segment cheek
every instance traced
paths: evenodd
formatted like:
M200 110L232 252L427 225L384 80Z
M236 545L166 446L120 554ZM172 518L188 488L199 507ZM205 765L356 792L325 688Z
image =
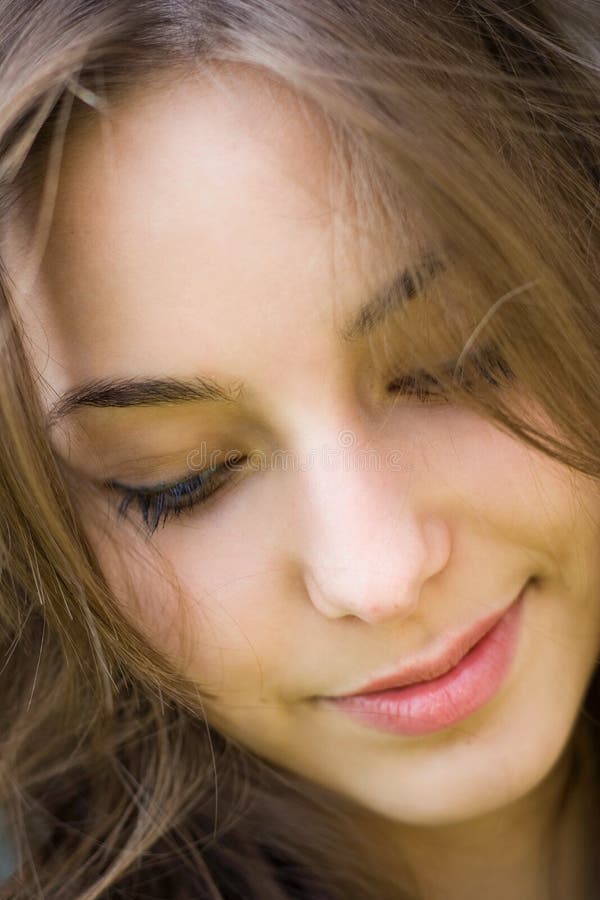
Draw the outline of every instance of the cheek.
M183 591L187 627L182 662L188 675L200 682L219 679L218 690L255 694L273 687L272 672L283 673L293 651L293 633L301 633L299 620L294 624L303 607L300 592L300 580L295 579L284 550L278 541L256 522L246 522L247 527L242 526L239 519L217 516L210 524L210 533L203 536L201 524L179 529L175 525L169 540L172 549L169 558Z
M169 566L139 540L123 539L122 526L113 531L87 521L86 533L108 586L120 608L133 627L155 648L167 653L173 659L181 658L183 633L180 611L181 601L174 574L169 571Z
M220 525L216 516L213 525L172 523L160 532L160 541L145 543L138 538L116 541L101 527L89 525L87 533L109 586L128 619L154 647L165 653L180 671L202 687L226 692L243 690L252 694L262 689L261 678L273 668L282 671L291 651L290 618L295 607L290 601L291 582L287 581L279 547L268 545L267 540L232 540L231 522Z
M453 410L432 429L430 424L419 442L420 463L414 467L414 489L421 491L429 506L449 515L456 524L455 537L467 536L474 530L523 547L558 562L569 557L573 549L572 535L576 534L586 547L597 536L600 517L600 496L598 486L488 422L466 411Z

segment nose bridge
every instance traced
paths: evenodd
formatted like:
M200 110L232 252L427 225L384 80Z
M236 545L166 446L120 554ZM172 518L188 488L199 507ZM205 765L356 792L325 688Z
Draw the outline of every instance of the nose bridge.
M326 616L333 618L351 615L373 622L395 617L408 617L416 608L424 581L444 566L448 553L448 537L434 510L421 508L419 493L412 484L409 462L399 451L383 451L374 447L372 441L367 452L358 432L348 430L337 433L335 442L322 445L319 452L311 451L310 463L305 465L299 479L300 505L304 515L304 575L307 592L314 606Z

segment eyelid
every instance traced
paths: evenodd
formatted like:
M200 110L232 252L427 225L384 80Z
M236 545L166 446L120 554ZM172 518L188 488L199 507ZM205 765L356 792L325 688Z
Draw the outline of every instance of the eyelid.
M451 360L432 366L432 371L437 372L438 376L424 368L395 377L388 385L388 390L392 389L407 390L411 382L417 394L419 386L426 387L427 383L433 386L444 387L438 377L449 378L459 387L469 387L469 378L465 377L471 366L475 366L475 375L484 378L491 384L496 386L501 382L494 376L497 372L504 381L512 380L514 374L495 345L491 343L470 352L466 357ZM444 394L439 394L439 399L443 398Z
M243 454L239 453L226 456L223 462L204 468L195 468L192 474L183 475L168 481L161 481L148 485L128 485L116 479L105 479L102 483L103 487L125 492L130 492L143 495L151 495L163 491L168 491L196 481L200 477L209 477L225 469L235 471L246 458Z
M199 475L208 476L213 474L221 468L222 464L207 469L201 470L190 476L183 476L172 481L166 482L158 482L152 485L145 485L137 486L127 485L119 481L110 479L103 482L103 486L107 488L122 492L133 493L140 495L150 495L175 489L189 483L193 483L197 479Z
M197 471L193 476L166 483L162 482L154 486L135 488L123 485L115 481L106 481L103 486L114 491L122 497L118 507L118 518L125 518L130 506L137 503L138 511L151 536L162 519L164 525L169 518L192 510L196 507L208 506L214 495L226 489L233 479L227 478L211 488L211 483L215 476L224 475L228 472L238 471L247 457L239 455L210 468ZM197 496L204 486L208 489L205 495ZM149 520L152 511L152 525Z

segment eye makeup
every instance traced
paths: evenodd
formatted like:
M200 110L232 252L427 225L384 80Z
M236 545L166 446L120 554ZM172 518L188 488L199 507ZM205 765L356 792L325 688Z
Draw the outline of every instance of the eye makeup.
M129 487L114 481L104 482L104 487L119 493L121 497L117 510L120 520L126 516L130 507L135 507L149 533L152 535L162 521L163 527L169 517L176 517L201 504L207 504L210 499L227 484L232 481L235 473L243 467L247 457L240 455L232 458L221 464L199 471L191 478L165 484L159 484L149 487Z
M239 454L232 457L225 462L197 472L190 478L142 487L131 487L114 480L103 483L105 487L121 495L117 510L119 519L126 517L130 510L135 510L150 535L154 533L160 524L165 525L168 520L192 512L195 508L207 506L228 485L233 485L236 474L243 468L249 457ZM496 389L512 380L512 372L500 354L492 346L483 348L468 358L459 367L455 361L441 367L442 380L423 370L400 376L388 384L388 392L419 403L452 403L452 397L448 395L444 385L450 380L460 390L468 392L475 390L482 379Z

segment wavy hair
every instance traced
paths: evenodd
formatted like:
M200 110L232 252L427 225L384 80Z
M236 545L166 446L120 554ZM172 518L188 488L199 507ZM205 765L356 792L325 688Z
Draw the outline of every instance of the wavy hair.
M600 170L600 55L590 36L600 35L600 9L583 1L540 0L518 5L495 0L262 0L0 0L0 247L5 247L17 222L27 222L27 242L41 247L48 233L62 148L79 121L103 115L123 92L168 70L201 73L216 65L251 65L290 87L323 117L364 229L389 236L404 227L407 205L434 231L463 288L454 305L433 298L431 328L461 343L464 366L449 374L446 389L521 440L594 480L600 475L600 226L597 211ZM33 370L3 251L0 258L0 798L16 845L17 869L0 888L0 896L20 900L94 900L102 897L273 900L301 895L339 900L413 896L410 885L389 884L383 872L370 872L362 836L352 827L352 805L253 755L212 727L202 713L202 695L128 620L108 588L79 518L72 485L53 453L40 400L40 375ZM497 374L515 376L553 425L545 428L492 382L472 388L467 366L479 363L492 345L503 361ZM594 676L581 714L596 720L599 700ZM393 357L397 342L391 325L386 350Z

